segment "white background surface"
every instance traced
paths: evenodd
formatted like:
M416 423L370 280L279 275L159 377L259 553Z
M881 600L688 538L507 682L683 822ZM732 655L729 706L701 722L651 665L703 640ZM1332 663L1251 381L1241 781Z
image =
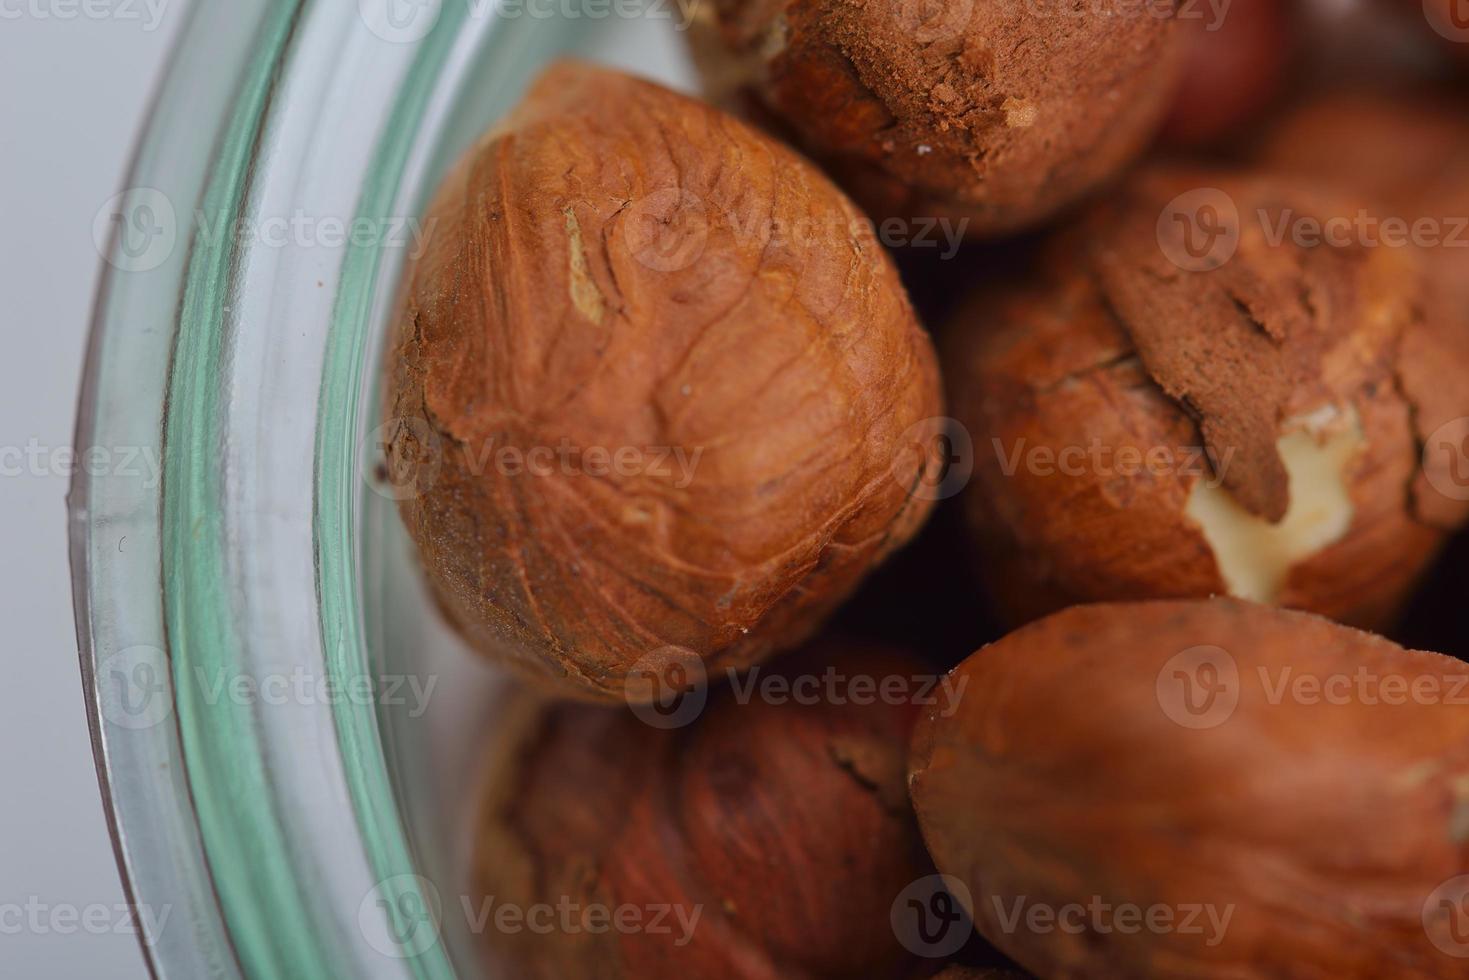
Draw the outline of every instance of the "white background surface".
M122 186L132 151L172 38L187 13L188 0L0 0L0 331L0 546L0 618L5 636L3 701L0 705L0 978L146 978L144 961L119 907L124 900L100 802L83 707L71 603L64 502L68 478L60 472L16 473L16 450L70 446L83 350L100 263L91 235L92 219L103 202ZM69 920L69 915L93 916L89 929Z

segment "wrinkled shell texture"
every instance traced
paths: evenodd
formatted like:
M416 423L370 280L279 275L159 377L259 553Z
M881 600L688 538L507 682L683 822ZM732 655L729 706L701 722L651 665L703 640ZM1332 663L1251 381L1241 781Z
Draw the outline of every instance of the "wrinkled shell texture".
M974 655L957 669L970 679L967 696L954 718L919 722L910 785L924 834L939 870L967 882L981 932L1026 968L1044 977L1350 978L1463 977L1465 961L1440 950L1456 950L1450 911L1431 902L1442 885L1469 871L1469 708L1446 697L1436 703L1291 698L1271 694L1280 677L1370 676L1436 684L1446 696L1465 676L1465 665L1440 655L1416 653L1314 616L1224 600L1076 607L1024 628ZM1056 909L1098 897L1107 904L1170 907L1180 924L1187 905L1234 908L1225 928L1053 931L1001 926L1017 901ZM1238 704L1213 727L1185 727L1164 714L1163 675L1175 655L1199 644L1222 647L1237 670Z
M430 211L431 245L411 273L389 387L390 460L442 455L434 481L400 508L442 606L471 643L575 694L617 696L632 665L668 645L693 650L713 667L742 667L801 641L881 557L916 533L930 506L910 491L938 461L903 443L905 429L942 411L935 359L887 256L871 235L859 235L861 213L813 167L743 124L694 100L619 74L569 63L550 69L507 123L487 136L450 175ZM594 472L585 455L592 448L675 449L694 465L688 482L670 452L631 469ZM542 452L539 471L513 470L492 462L505 447Z
M1354 514L1343 537L1292 566L1276 601L1359 625L1380 625L1391 617L1450 529L1463 520L1463 506L1426 486L1418 467L1426 401L1456 398L1461 416L1469 406L1462 384L1435 387L1427 376L1469 371L1469 359L1425 357L1437 348L1417 307L1417 262L1405 249L1276 245L1267 236L1282 216L1354 215L1357 208L1278 180L1158 170L1141 176L1080 227L1054 242L1030 282L984 292L954 322L947 372L955 415L972 434L976 462L965 505L997 604L1021 622L1079 601L1208 596L1228 592L1208 540L1184 509L1196 480L1215 479L1252 515L1277 522L1290 504L1289 481L1276 444L1282 422L1330 406L1355 409L1367 445L1345 467ZM1183 226L1157 223L1167 201L1192 188L1222 188L1238 208L1239 245L1232 258L1212 271L1186 271L1168 257L1181 255ZM1016 450L1106 449L1101 464L1048 469L1028 465ZM1155 448L1169 453L1167 465L1134 473L1122 467L1122 450L1144 455Z
M1425 434L1466 415L1461 367L1469 362L1469 125L1460 106L1438 92L1407 99L1363 93L1339 93L1310 100L1281 119L1256 151L1261 164L1287 173L1335 182L1369 197L1373 213L1412 224L1426 220L1442 241L1423 247L1426 287L1420 301L1425 310L1425 328L1411 336L1405 344L1401 370L1417 402L1417 428ZM1431 481L1455 481L1447 467L1454 454L1430 454L1415 490L1415 503L1444 525L1457 521L1459 504L1433 491Z
M1115 174L1142 149L1168 108L1180 56L1172 2L1130 5L1124 15L1098 16L1086 5L955 0L719 0L701 22L718 37L697 47L715 90L741 79L756 98L876 216L968 218L975 237L1013 232L1050 216Z
M648 727L628 712L572 703L523 705L512 731L499 741L479 838L477 884L505 903L601 902L611 907L669 905L700 914L689 941L677 947L678 926L671 933L486 933L492 957L517 977L591 977L654 980L694 977L748 978L900 976L914 965L889 926L890 905L907 884L932 872L904 789L908 740L918 710L913 705L737 701L728 687L717 692L692 728L668 731ZM879 649L808 651L774 669L817 672L836 662L844 672L913 676L914 662Z

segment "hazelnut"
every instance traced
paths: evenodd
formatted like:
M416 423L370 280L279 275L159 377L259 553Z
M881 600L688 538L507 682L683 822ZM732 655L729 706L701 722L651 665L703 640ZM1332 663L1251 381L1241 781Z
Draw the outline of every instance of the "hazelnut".
M813 0L719 0L698 14L695 52L716 99L737 86L776 118L876 216L962 218L974 237L1001 235L1041 222L1114 176L1144 147L1168 107L1178 64L1173 0L1101 8L1066 4L915 0Z
M1258 140L1253 153L1261 166L1296 175L1332 181L1411 211L1429 214L1446 204L1462 213L1469 204L1469 190L1463 177L1469 172L1469 118L1453 95L1428 89L1391 92L1348 89L1320 93L1289 108Z
M1419 303L1425 311L1423 328L1405 338L1399 366L1407 387L1415 393L1415 425L1429 439L1422 477L1414 491L1415 501L1441 524L1452 525L1459 519L1462 496L1469 496L1469 479L1457 471L1469 432L1464 403L1462 365L1469 363L1469 118L1449 96L1431 91L1396 94L1337 92L1311 99L1287 114L1263 139L1257 153L1262 165L1302 178L1333 182L1368 199L1373 213L1395 224L1422 256L1425 279ZM1434 492L1434 486L1453 486L1464 490L1448 496Z
M976 461L964 503L999 607L1019 622L1076 602L1224 594L1313 611L1353 624L1376 625L1390 620L1446 537L1465 517L1463 503L1440 492L1419 465L1427 407L1469 416L1463 385L1431 387L1418 354L1432 334L1417 310L1419 258L1411 248L1370 247L1351 238L1356 204L1269 177L1169 170L1142 175L1088 221L1054 241L1029 282L985 291L956 319L947 373L956 417L970 430ZM1431 365L1437 377L1469 374L1468 354Z
M1285 87L1298 43L1297 11L1289 0L1232 0L1228 3L1194 3L1178 18L1183 50L1181 75L1174 101L1163 126L1163 136L1172 146L1189 147L1212 145L1237 134L1269 108Z
M430 476L403 498L400 509L441 607L470 643L573 695L617 698L631 668L669 647L699 656L709 668L744 667L803 640L877 562L916 533L932 504L913 489L941 464L905 432L942 411L935 359L887 256L859 211L815 168L767 137L708 106L650 83L589 66L567 63L550 68L508 120L485 137L450 173L429 212L430 241L408 282L390 363L388 460L400 471L427 457Z
M1222 599L1080 606L1026 627L967 659L955 672L970 679L960 709L947 718L924 718L915 733L910 788L925 838L939 870L966 883L979 932L1027 969L1043 977L1463 977L1469 936L1463 928L1469 879L1469 666L1438 654L1417 652L1308 614Z
M740 978L904 976L920 962L901 945L891 924L892 905L910 884L933 874L908 802L905 785L908 739L919 708L911 699L761 698L727 686L717 690L687 729L652 728L629 711L582 704L521 701L497 744L479 830L476 881L483 893L506 905L667 909L668 930L626 929L594 934L573 929L503 932L490 928L486 936L490 956L514 977ZM883 649L830 642L761 671L793 682L834 668L875 682L927 672L918 661Z

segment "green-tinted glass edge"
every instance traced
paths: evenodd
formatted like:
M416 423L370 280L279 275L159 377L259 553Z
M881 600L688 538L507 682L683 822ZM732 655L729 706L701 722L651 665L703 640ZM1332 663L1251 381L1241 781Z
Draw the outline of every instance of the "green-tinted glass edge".
M165 428L163 534L165 612L186 761L203 841L235 950L248 976L333 976L288 853L258 742L257 723L249 705L223 700L207 705L199 685L188 682L191 670L230 671L239 661L239 635L232 611L226 572L226 545L218 503L222 499L223 417L219 402L225 334L224 313L232 285L234 250L229 237L210 243L196 236L190 261L169 385L169 404ZM279 0L263 22L257 48L229 122L203 206L206 213L226 216L231 227L244 210L249 175L277 76L303 0Z
M327 346L318 412L315 537L323 645L329 670L344 691L371 678L359 610L360 581L355 550L357 467L354 423L360 410L361 372L376 367L363 362L378 274L378 249L353 244L345 258ZM431 896L417 894L420 880L390 780L377 717L372 705L344 704L334 715L358 822L376 878L381 882L395 935L412 935L412 910L432 908ZM356 216L382 228L391 218L404 168L419 131L419 121L468 9L466 5L448 5L432 33L425 39L385 128ZM420 980L451 980L457 975L441 938L406 960Z

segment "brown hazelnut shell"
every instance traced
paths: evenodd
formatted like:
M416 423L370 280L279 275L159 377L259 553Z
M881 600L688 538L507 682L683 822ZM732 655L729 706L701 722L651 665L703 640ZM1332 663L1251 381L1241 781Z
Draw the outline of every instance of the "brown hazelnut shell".
M942 412L936 362L889 259L852 203L808 162L723 112L654 84L588 65L562 63L545 72L513 115L474 147L449 175L428 213L428 249L411 271L392 352L386 406L389 462L429 474L399 506L440 605L472 647L507 661L566 695L620 697L629 669L670 646L697 654L709 669L744 666L802 641L878 561L917 532L932 503L911 492L936 466L904 431ZM686 485L668 455L632 472L592 472L589 451L675 449L698 463ZM493 453L541 451L539 472L497 465Z
M1276 245L1263 239L1258 213L1325 217L1356 214L1356 204L1269 176L1155 170L1139 176L1112 202L1055 240L1030 282L984 289L953 322L946 359L951 404L974 443L974 475L963 500L985 576L1001 610L1018 623L1076 602L1209 596L1229 591L1212 546L1185 506L1199 479L1218 481L1254 516L1276 523L1290 506L1290 484L1276 444L1283 423L1329 404L1356 412L1364 444L1343 471L1354 514L1345 534L1290 567L1273 601L1367 627L1388 624L1447 535L1464 518L1418 504L1423 478L1419 465L1424 405L1454 398L1453 391L1427 383L1428 372L1469 371L1469 358L1424 357L1422 351L1444 352L1419 308L1420 257L1404 249ZM1238 248L1227 262L1213 270L1187 271L1169 258L1176 242L1159 243L1159 220L1170 200L1198 188L1222 189L1242 216ZM1051 453L1095 444L1115 454L1167 450L1170 462L1157 470L1085 465L1069 472L1014 464L1016 447L1047 447Z
M522 907L561 901L647 907L669 904L700 915L685 944L649 931L599 934L486 931L490 959L519 978L734 978L912 976L922 962L901 946L890 924L891 905L908 884L933 873L905 792L907 747L919 708L912 703L741 700L727 687L715 691L697 720L682 730L652 728L629 711L526 699L504 717L480 824L475 883L483 893ZM885 649L831 640L762 670L788 678L838 667L843 674L884 678L928 673L921 661Z
M1463 928L1435 898L1464 902L1455 880L1469 872L1469 703L1464 698L1469 667L1442 655L1416 652L1311 615L1221 599L1080 606L1039 621L974 654L956 670L968 683L960 710L949 718L924 718L915 734L910 786L923 831L939 869L966 882L978 930L1021 965L1042 977L1352 978L1465 976ZM1045 928L1044 920L1013 917L1017 901L1028 909L1086 906L1095 899L1110 906L1162 907L1181 925L1188 906L1208 907L1228 923L1217 928ZM1347 695L1315 696L1280 684L1315 677L1331 692L1337 677L1348 678ZM1389 695L1389 679L1434 687L1440 700ZM1175 664L1197 683L1189 694L1173 671ZM1202 647L1203 660L1183 662L1176 655ZM1381 686L1352 687L1361 672ZM1083 925L1107 922L1082 913Z
M694 48L715 98L727 98L730 90L749 92L876 217L965 219L971 237L993 237L1036 225L1110 179L1143 149L1168 107L1180 57L1172 0L1124 5L1105 14L1065 4L906 0L720 0L697 11Z
M1413 225L1423 221L1432 237L1419 242L1424 274L1424 328L1405 338L1400 364L1405 390L1414 393L1416 429L1425 440L1441 428L1465 417L1462 365L1469 363L1469 117L1453 95L1434 89L1390 93L1347 90L1318 95L1292 108L1263 136L1255 150L1260 165L1290 175L1334 184L1368 199L1374 213ZM1462 486L1464 477L1450 469L1465 449L1429 446L1423 472L1413 491L1415 507L1436 525L1452 528L1464 521L1466 501L1437 492L1435 486ZM1454 433L1458 439L1469 433L1467 426Z
M1290 0L1232 0L1226 8L1194 3L1178 20L1184 53L1176 95L1162 129L1162 137L1170 146L1182 148L1216 146L1254 123L1285 91L1302 38L1301 13Z

